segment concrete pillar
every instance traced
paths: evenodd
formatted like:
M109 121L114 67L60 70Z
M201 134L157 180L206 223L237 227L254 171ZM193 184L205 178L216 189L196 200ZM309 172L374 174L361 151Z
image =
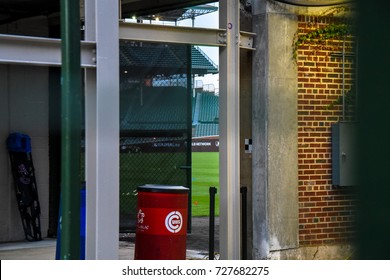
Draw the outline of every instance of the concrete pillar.
M268 0L259 0L252 2L253 30L257 35L255 44L256 50L253 54L252 130L253 144L252 164L253 178L253 247L252 258L257 259L266 259L271 251L275 251L298 247L298 211L297 128L297 70L293 60L291 47L297 27L296 16L288 10L288 6Z

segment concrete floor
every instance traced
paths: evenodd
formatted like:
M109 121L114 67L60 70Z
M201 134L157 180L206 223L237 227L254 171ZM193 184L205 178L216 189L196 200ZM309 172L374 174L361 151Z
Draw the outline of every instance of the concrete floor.
M26 241L6 243L0 243L0 260L55 260L56 250L56 239L44 239L43 241L31 242ZM207 216L202 218L193 218L192 230L191 234L187 234L187 259L208 259L208 244L209 240L208 231L208 220ZM119 260L130 260L134 259L134 246L135 234L127 234L120 239L119 246ZM218 252L218 247L219 219L216 217L215 238L215 251Z
M56 239L45 239L37 242L16 242L10 243L0 244L0 259L3 260L55 260L56 252ZM121 241L119 248L119 260L129 260L134 259L134 243L124 242Z
M37 242L18 242L12 243L0 244L0 259L3 260L55 260L56 250L56 240L51 239L48 239ZM119 260L134 260L134 243L125 242L121 241L119 249ZM202 252L198 252L194 250L187 250L187 259L206 259L207 255Z

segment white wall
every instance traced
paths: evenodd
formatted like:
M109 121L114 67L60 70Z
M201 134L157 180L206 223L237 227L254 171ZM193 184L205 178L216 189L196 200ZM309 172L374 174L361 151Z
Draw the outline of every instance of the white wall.
M0 65L0 214L0 242L23 240L24 234L20 216L17 206L12 176L10 168L9 157L6 145L6 140L9 133L18 132L27 134L31 137L32 149L32 155L35 169L39 199L41 206L41 228L43 237L47 234L48 222L49 167L48 144L48 71L47 67L38 67L18 65Z
M6 139L10 133L17 132L28 134L31 138L32 152L41 211L41 229L42 237L46 237L48 226L49 182L48 127L49 113L48 102L49 93L48 84L48 68L40 66L12 65L0 64L0 242L21 240L25 238L20 216L17 205L8 152L6 146ZM35 17L0 26L0 34L48 37L48 17Z

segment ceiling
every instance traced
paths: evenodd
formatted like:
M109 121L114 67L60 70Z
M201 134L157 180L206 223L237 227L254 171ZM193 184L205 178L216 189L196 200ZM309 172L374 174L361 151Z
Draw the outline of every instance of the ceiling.
M59 12L60 1L54 0L0 0L0 24L4 24L8 23L22 19L42 15L51 15Z
M37 16L50 16L59 15L60 7L60 0L0 0L0 25L16 21L25 18ZM122 16L123 17L143 16L166 11L208 3L217 1L203 0L157 0L153 1L135 0L122 0L121 8ZM81 3L84 0L80 0Z
M154 14L177 9L209 3L213 2L217 2L216 0L212 1L208 0L160 0L153 1L135 0L122 0L122 17L142 16Z

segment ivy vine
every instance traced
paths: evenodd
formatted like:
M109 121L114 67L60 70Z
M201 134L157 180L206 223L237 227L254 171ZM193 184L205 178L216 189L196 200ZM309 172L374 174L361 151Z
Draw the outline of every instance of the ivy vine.
M294 40L292 45L293 57L296 63L298 58L298 50L301 46L308 45L312 46L314 56L316 50L326 50L339 51L341 47L340 42L336 42L332 43L332 40L344 40L349 36L348 42L353 41L354 29L353 31L354 23L353 11L348 7L337 7L339 8L329 10L324 13L323 16L314 17L312 22L317 23L325 22L330 18L337 18L335 23L331 23L327 24L303 34L297 32L295 35ZM325 110L333 110L335 106L343 105L344 117L349 120L353 120L356 119L356 90L353 88L348 91L346 91L330 104L324 107ZM336 14L343 14L342 17L335 17ZM349 45L349 51L351 51L351 45Z
M298 35L294 36L296 37L293 44L293 57L296 61L298 53L298 48L305 44L311 44L324 45L327 40L336 39L341 39L347 36L352 34L352 25L345 23L334 23L326 26L309 32L305 34Z
M354 17L354 7L350 5L348 6L343 5L341 6L333 7L326 10L318 16L314 18L314 22L322 22L324 19L335 18L339 19L337 23L332 23L327 25L311 31L305 34L300 34L296 33L292 47L293 51L293 57L296 61L298 53L298 48L303 45L308 44L315 45L324 46L328 40L340 40L348 36L353 35Z

